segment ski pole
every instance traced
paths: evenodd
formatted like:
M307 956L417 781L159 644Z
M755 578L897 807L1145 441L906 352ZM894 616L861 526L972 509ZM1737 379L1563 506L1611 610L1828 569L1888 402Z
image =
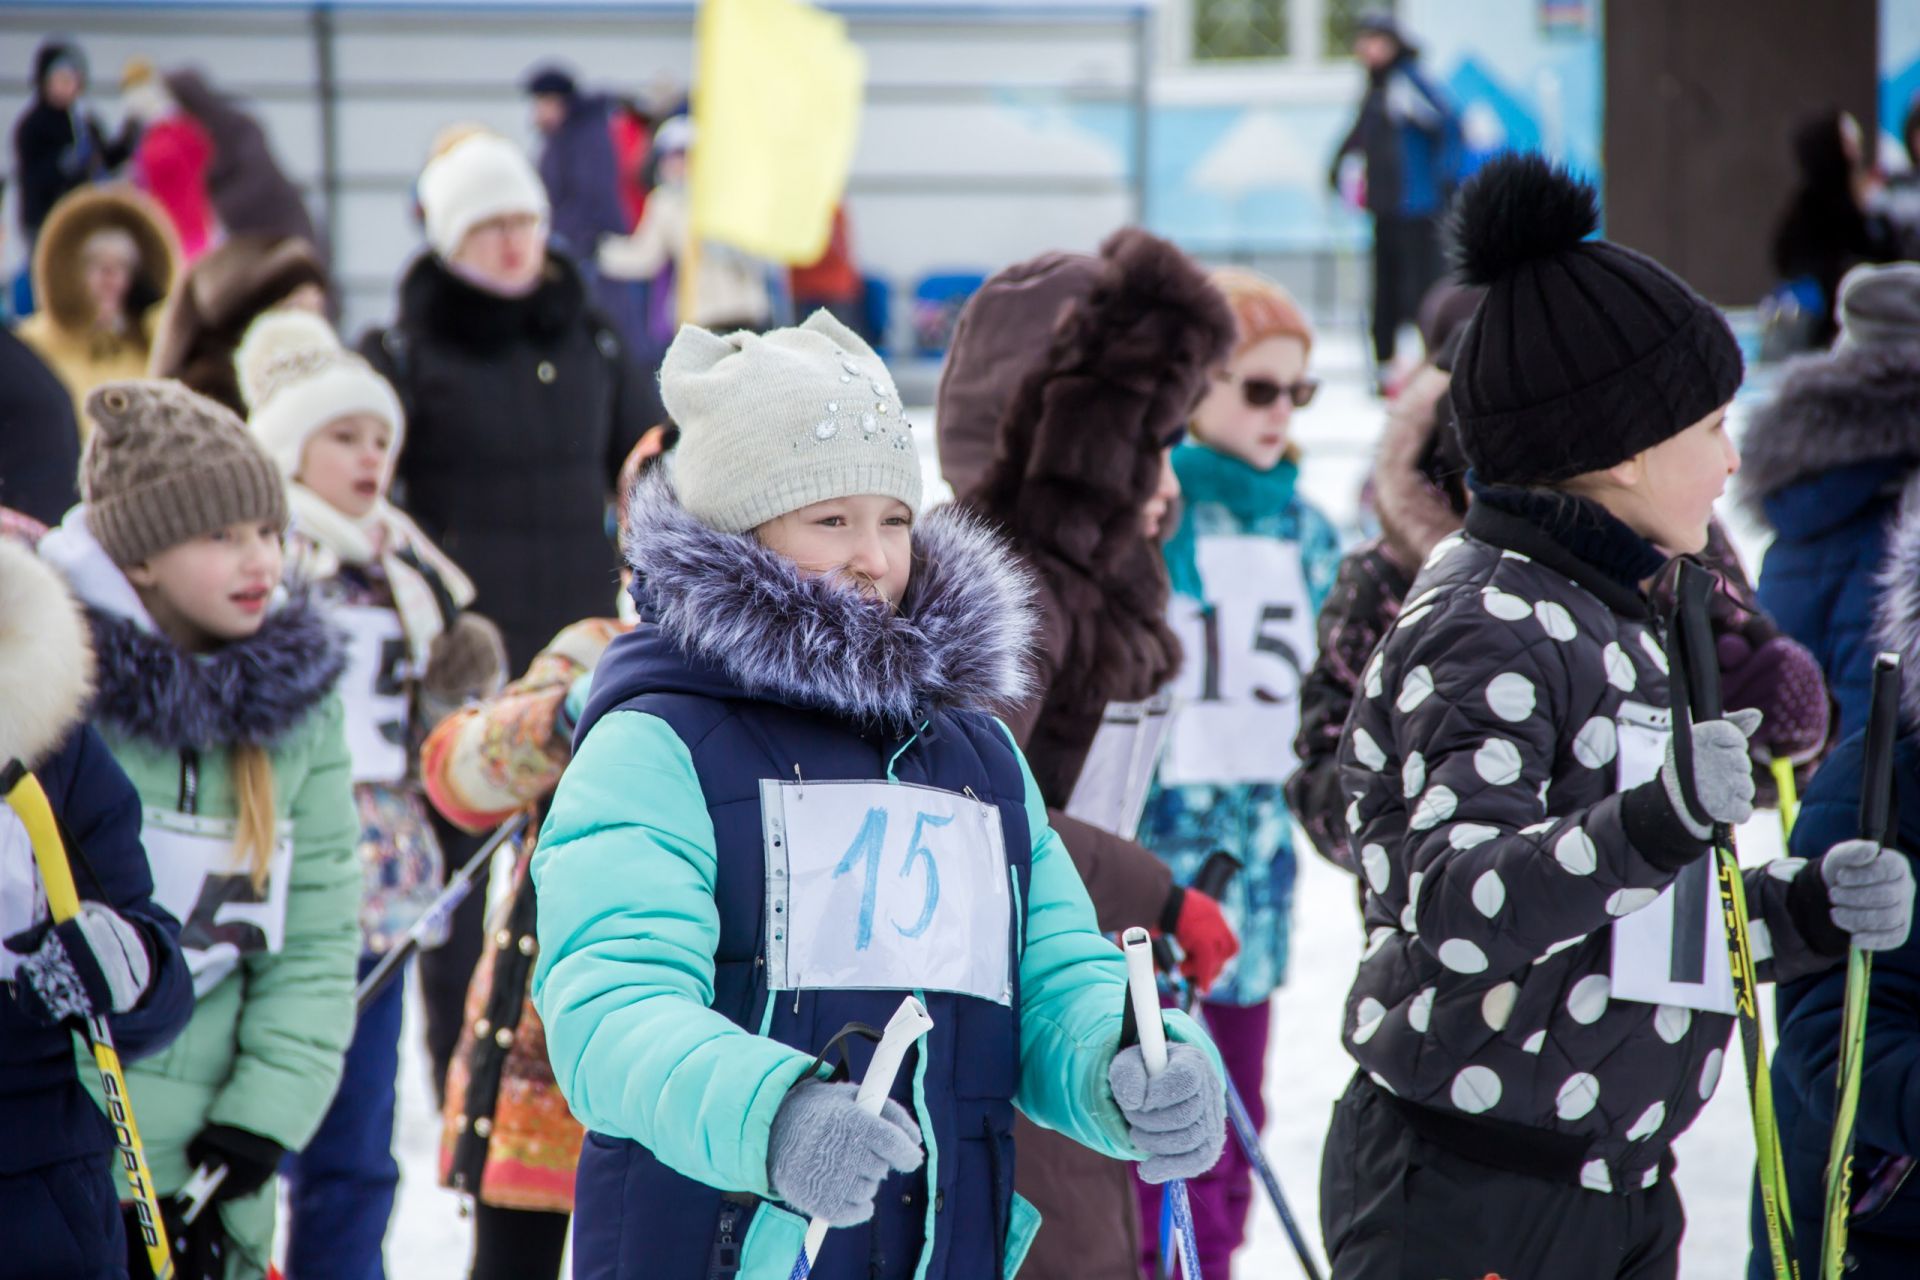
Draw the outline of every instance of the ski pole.
M1731 829L1725 824L1713 823L1711 840L1749 1092L1762 1207L1774 1280L1799 1280L1798 1260L1792 1249L1793 1231L1763 1030L1758 1019L1757 976L1752 955L1745 890ZM1681 561L1674 652L1670 660L1674 737L1691 736L1691 724L1724 718L1717 659L1706 605L1714 583L1710 573L1691 559ZM1674 754L1683 795L1691 802L1697 799L1691 749L1677 749ZM1681 894L1676 901L1676 920L1685 898Z
M1148 1078L1158 1077L1167 1065L1168 1054L1155 974L1151 937L1146 929L1136 926L1123 932L1122 943L1127 965L1130 1004ZM1173 1179L1164 1184L1163 1193L1170 1202L1179 1254L1187 1280L1201 1280L1193 1219L1185 1179Z
M1262 1146L1259 1132L1234 1081L1228 1075L1225 1079L1229 1123L1238 1144L1266 1192L1308 1280L1323 1280L1322 1272L1291 1209ZM1221 851L1211 855L1194 879L1193 886L1217 898L1241 867L1237 859ZM1156 946L1155 958L1175 990L1177 1004L1190 1014L1198 1003L1193 986L1179 975L1173 951L1164 936ZM1171 1233L1167 1216L1163 1211L1162 1266L1166 1264L1165 1247ZM1199 1012L1204 1023L1204 1009Z
M401 971L405 961L418 951L424 938L456 910L482 872L501 849L524 832L531 814L525 810L514 814L497 827L482 846L454 874L438 896L355 988L355 1010L357 1018ZM228 1174L227 1165L200 1165L180 1192L182 1225L190 1226L197 1221Z
M426 936L445 922L470 893L474 883L499 851L524 832L530 819L530 811L522 810L502 822L491 834L486 841L451 878L435 900L358 984L355 991L356 1014L365 1009L420 947Z
M910 995L903 1000L885 1028L857 1093L857 1104L871 1115L879 1116L891 1092L906 1053L932 1029L934 1023L924 1006L916 997ZM824 1219L814 1218L809 1223L802 1248L788 1280L807 1280L830 1227Z
M1821 1280L1838 1280L1844 1268L1849 1225L1853 1145L1864 1056L1864 1040L1871 975L1871 956L1856 947L1849 947L1836 1085L1836 1105L1826 1173L1824 1228L1821 1253ZM1902 659L1896 652L1882 652L1874 660L1859 819L1860 836L1883 847L1892 841L1893 758L1898 726Z
M85 1020L84 1028L98 1071L114 1137L132 1193L141 1241L156 1280L171 1280L174 1265L158 1200L133 1111L125 1076L106 1015L97 1012ZM44 791L36 777L20 762L12 759L0 771L0 789L26 829L54 924L64 923L79 914L80 902L64 842Z

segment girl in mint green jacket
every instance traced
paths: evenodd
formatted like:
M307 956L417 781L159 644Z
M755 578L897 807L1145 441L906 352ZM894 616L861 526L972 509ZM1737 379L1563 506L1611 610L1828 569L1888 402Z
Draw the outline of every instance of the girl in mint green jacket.
M670 471L642 480L629 507L626 546L643 623L603 657L531 868L540 901L535 993L557 1082L589 1132L577 1174L574 1274L623 1280L786 1279L812 1216L834 1224L812 1271L820 1280L998 1280L1017 1271L1038 1217L1013 1191L1015 1109L1159 1180L1209 1167L1224 1143L1224 1098L1212 1049L1191 1021L1169 1014L1170 1065L1149 1082L1137 1048L1120 1048L1126 975L1120 951L1096 931L1092 907L1021 755L989 708L1021 697L1031 625L1028 581L993 535L949 508L920 519L920 462L891 379L867 346L823 311L798 329L723 337L684 327L664 362L662 392L684 435ZM878 1117L853 1104L873 1050L862 1029L883 1026L908 991L923 998L935 1025L903 1066Z
M305 605L277 598L286 498L276 469L229 411L169 381L107 383L88 399L95 429L82 471L86 498L39 546L87 608L99 673L91 718L139 795L156 900L178 918L196 998L194 1016L170 1049L127 1067L128 1086L156 1186L163 1199L179 1194L199 1164L227 1168L211 1208L183 1233L179 1204L162 1206L189 1268L205 1268L212 1247L223 1240L228 1278L264 1276L274 1233L273 1174L282 1155L310 1138L334 1092L352 1025L360 875L353 851L357 830L340 704L332 689L343 661L336 639Z

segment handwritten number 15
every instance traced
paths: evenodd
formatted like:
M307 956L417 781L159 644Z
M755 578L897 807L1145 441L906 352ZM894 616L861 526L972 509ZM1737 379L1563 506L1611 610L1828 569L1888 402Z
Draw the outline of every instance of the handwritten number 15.
M862 863L863 883L861 904L856 927L855 950L867 950L871 944L880 865L889 821L888 811L875 807L868 810L849 848L837 864L833 873L835 880ZM942 816L923 813L917 815L911 839L899 873L903 877L910 875L916 861L924 860L926 867L926 894L919 918L910 926L903 926L897 920L890 923L901 936L911 939L920 937L930 925L937 909L940 893L937 862L933 853L924 842L925 829L944 827L954 821L951 815Z

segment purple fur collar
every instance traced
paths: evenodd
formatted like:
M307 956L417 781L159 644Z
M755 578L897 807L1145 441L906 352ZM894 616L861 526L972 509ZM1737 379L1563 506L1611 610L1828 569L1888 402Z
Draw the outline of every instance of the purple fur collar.
M98 690L90 716L120 733L170 749L252 745L271 747L295 728L332 689L345 665L344 645L309 602L297 598L269 616L256 634L201 656L184 652L166 638L123 616L91 607L87 609L97 661Z
M1033 583L999 538L978 520L948 505L926 514L914 527L915 566L907 597L897 612L824 579L803 577L792 563L747 535L721 533L697 521L680 505L667 478L656 473L636 484L629 505L623 550L635 573L634 595L644 618L663 632L680 652L714 664L749 695L822 708L856 720L906 724L938 711L1015 706L1031 692L1030 649L1034 633Z

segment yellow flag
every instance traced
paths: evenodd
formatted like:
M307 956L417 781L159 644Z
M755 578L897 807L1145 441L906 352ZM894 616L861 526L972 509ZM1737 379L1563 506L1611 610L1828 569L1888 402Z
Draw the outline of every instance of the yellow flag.
M827 248L834 208L843 195L856 138L865 77L865 54L847 38L844 20L796 0L704 0L697 21L697 81L694 94L695 143L691 155L691 232L695 241L711 240L784 264L815 262Z

